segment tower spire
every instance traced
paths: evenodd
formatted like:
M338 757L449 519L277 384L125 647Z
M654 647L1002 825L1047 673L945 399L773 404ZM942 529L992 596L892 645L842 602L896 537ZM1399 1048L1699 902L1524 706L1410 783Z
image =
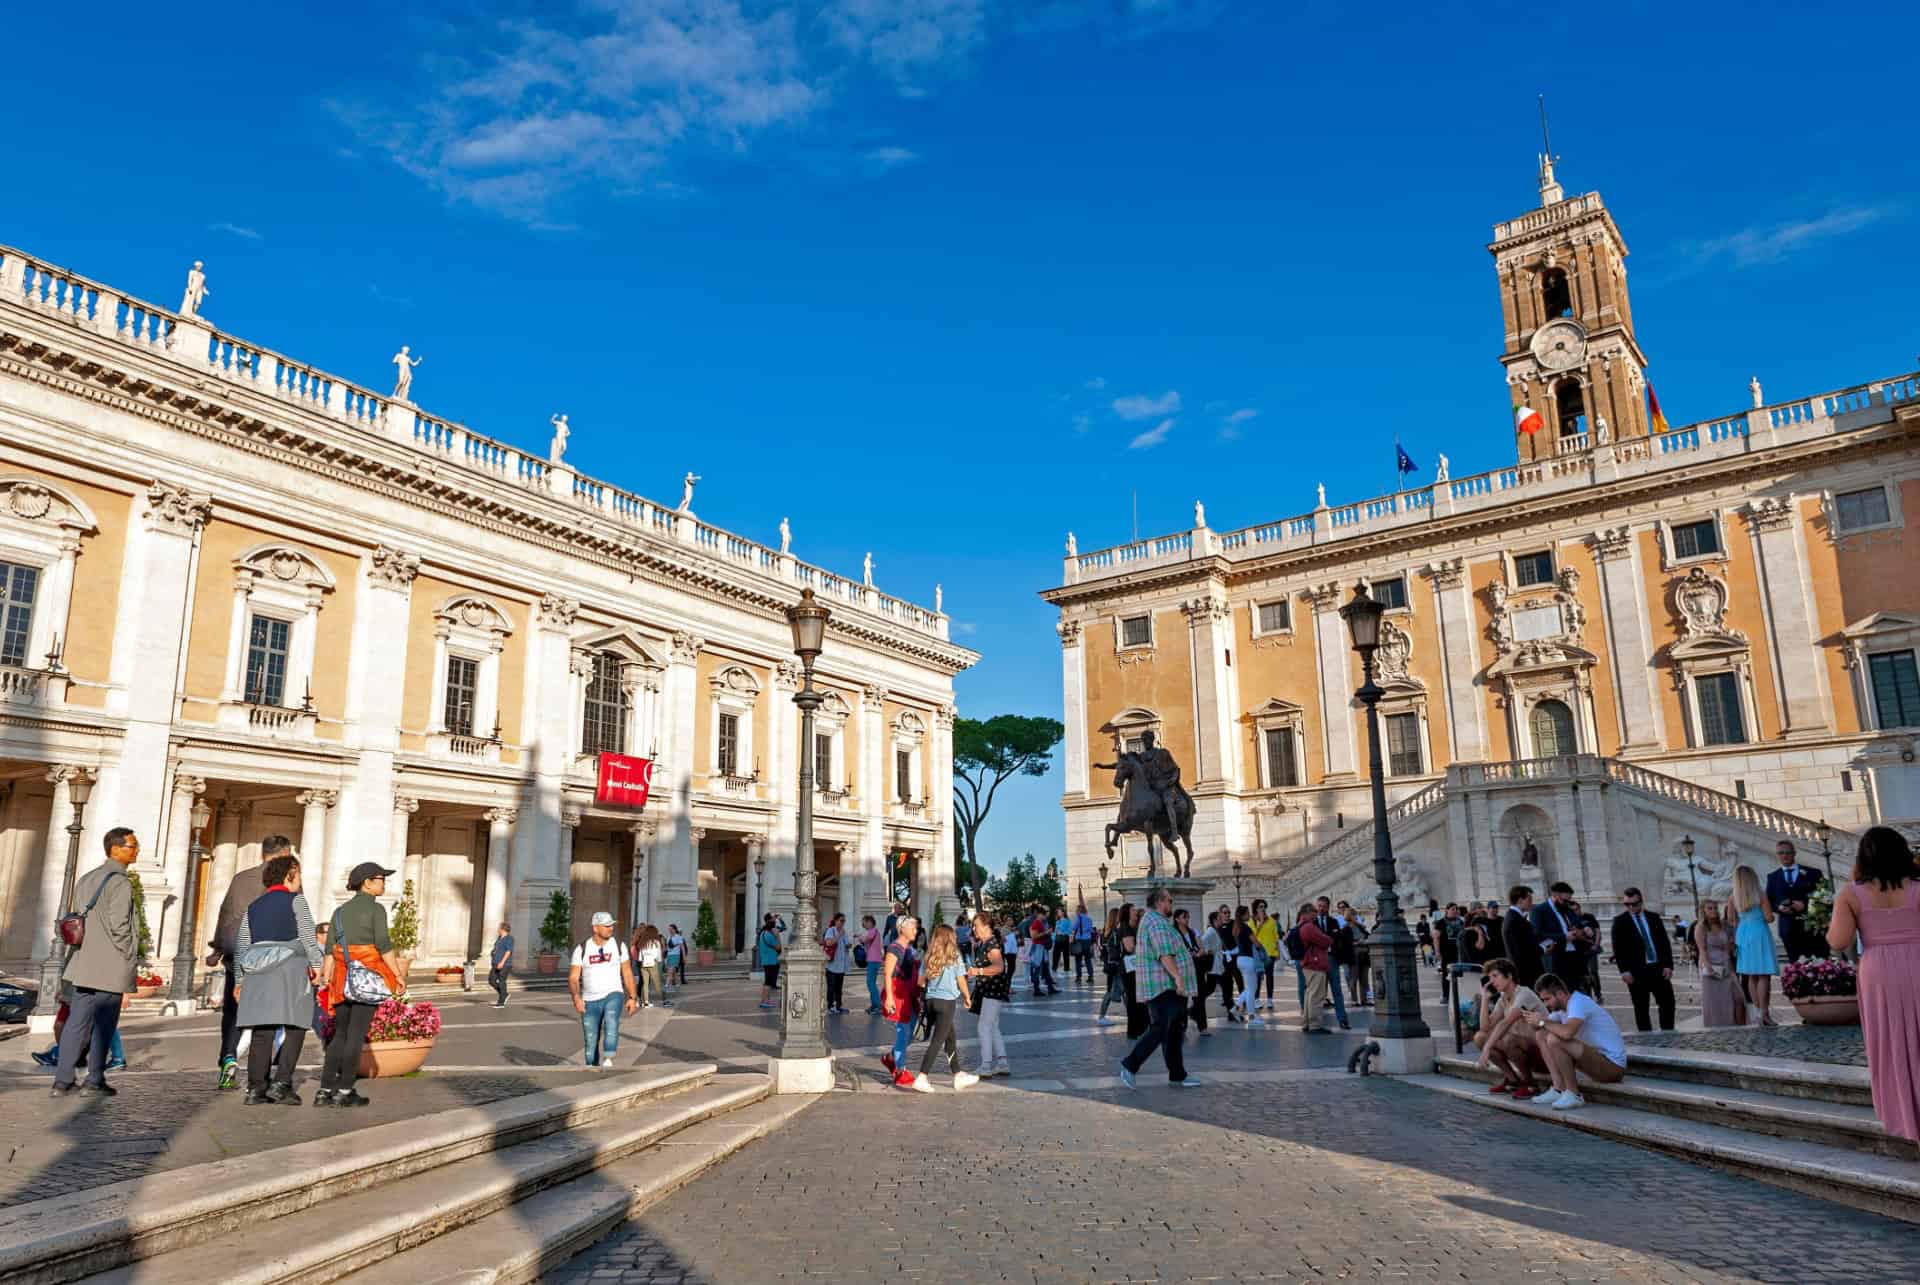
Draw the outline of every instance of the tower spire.
M1564 191L1555 176L1553 167L1558 158L1552 154L1543 94L1538 99L1542 139L1542 151L1539 155L1539 187L1542 208L1558 203L1564 199Z

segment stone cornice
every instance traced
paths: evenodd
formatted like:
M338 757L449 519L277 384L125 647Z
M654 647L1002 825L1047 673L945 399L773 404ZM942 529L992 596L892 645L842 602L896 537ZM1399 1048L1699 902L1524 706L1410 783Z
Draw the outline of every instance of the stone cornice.
M755 584L726 565L685 547L617 528L605 519L531 491L514 489L302 406L273 400L252 389L186 370L163 356L145 354L76 327L65 336L49 336L46 318L0 303L0 373L219 443L290 468L321 476L651 583L768 613L782 622L791 596ZM944 640L899 629L846 610L829 621L829 632L922 662L950 676L973 666L980 654ZM69 339L58 349L48 346L49 337Z

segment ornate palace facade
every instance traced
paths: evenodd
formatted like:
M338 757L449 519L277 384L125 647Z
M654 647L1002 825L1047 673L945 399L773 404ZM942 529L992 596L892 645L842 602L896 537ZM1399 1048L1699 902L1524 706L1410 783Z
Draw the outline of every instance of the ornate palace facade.
M920 902L951 896L950 748L953 676L978 658L950 641L947 618L743 538L590 477L564 463L565 432L542 459L217 330L197 315L198 290L171 312L0 245L0 833L0 962L18 968L45 955L65 857L73 772L94 775L79 864L96 865L105 829L131 825L146 845L139 866L158 963L171 963L191 851L203 846L195 938L204 940L227 881L275 831L297 839L317 915L328 913L352 864L373 858L402 869L418 891L424 961L472 959L504 916L531 950L552 890L571 890L577 932L594 909L693 928L699 902L714 902L725 949L744 943L762 905L792 905L799 752L811 752L820 777L816 835L825 910L884 907L892 853L912 853ZM800 747L786 606L809 586L834 613L818 675L827 693L815 746ZM595 765L602 750L656 759L652 796L643 810L595 805ZM212 806L205 834L190 833L196 799Z
M1818 860L1823 819L1850 864L1849 831L1879 820L1920 821L1919 572L1905 538L1905 512L1920 509L1920 403L1913 374L1771 404L1753 384L1750 408L1668 431L1648 413L1643 357L1628 301L1624 239L1597 192L1567 198L1543 163L1540 207L1493 229L1506 344L1500 356L1515 408L1518 463L1486 474L1449 478L1443 456L1434 484L1350 505L1333 505L1239 531L1192 530L1066 558L1062 583L1042 596L1060 608L1067 738L1065 802L1070 881L1095 887L1116 791L1091 765L1151 727L1174 750L1198 805L1196 873L1230 879L1238 861L1243 895L1363 894L1370 885L1371 831L1360 670L1337 609L1363 581L1389 606L1381 648L1383 740L1396 846L1411 857L1419 890L1439 898L1501 898L1513 878L1566 879L1597 905L1636 881L1670 902L1723 880L1734 860L1770 863L1771 835L1789 834ZM1141 873L1145 852L1136 838L1107 873ZM1689 836L1703 849L1691 876L1678 852Z

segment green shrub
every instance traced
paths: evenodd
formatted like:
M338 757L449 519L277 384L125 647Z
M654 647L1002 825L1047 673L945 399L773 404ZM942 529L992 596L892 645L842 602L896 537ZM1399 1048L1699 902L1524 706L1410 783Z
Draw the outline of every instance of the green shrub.
M556 890L550 894L548 911L539 929L541 941L547 950L556 952L564 950L572 943L572 928L570 900L566 891Z

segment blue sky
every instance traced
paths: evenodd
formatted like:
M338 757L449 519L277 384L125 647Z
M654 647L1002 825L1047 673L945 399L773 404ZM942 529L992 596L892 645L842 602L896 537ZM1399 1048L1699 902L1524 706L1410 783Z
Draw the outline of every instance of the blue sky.
M683 471L701 472L701 516L766 541L790 514L797 555L851 574L871 548L880 588L926 603L942 581L959 638L986 656L959 684L963 713L1059 713L1059 648L1037 590L1056 582L1067 529L1089 550L1127 538L1135 489L1143 534L1184 528L1198 498L1219 530L1308 510L1319 480L1337 502L1390 486L1394 434L1427 472L1443 450L1457 476L1511 461L1490 225L1535 204L1536 92L1546 91L1568 191L1601 190L1628 238L1636 322L1664 408L1675 424L1741 409L1753 374L1779 399L1914 368L1915 103L1897 71L1920 31L1913 6L1614 5L1605 12L1534 5L1334 6L1126 0L844 0L840 3L596 0L575 5L265 8L242 15L116 4L93 10L83 52L65 10L30 7L11 17L9 178L0 239L170 306L191 258L206 259L213 323L385 392L401 342L425 358L413 388L420 404L499 438L543 449L552 413L567 412L581 469L671 502ZM1057 775L1003 793L983 845L989 857L1062 851Z

